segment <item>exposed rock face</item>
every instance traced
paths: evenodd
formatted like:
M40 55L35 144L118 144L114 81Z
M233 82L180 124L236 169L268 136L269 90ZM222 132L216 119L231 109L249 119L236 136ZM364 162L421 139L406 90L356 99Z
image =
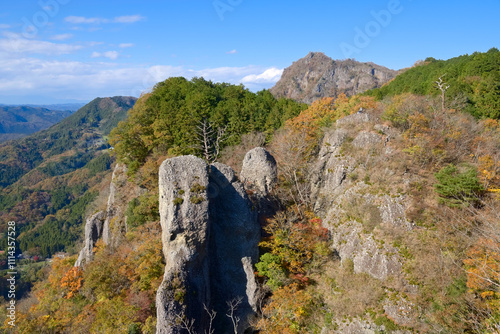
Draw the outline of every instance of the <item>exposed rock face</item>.
M353 125L364 123L371 121L373 117L371 117L369 113L365 112L361 112L363 113L355 113L339 119L336 121L336 125L338 126Z
M316 100L325 97L335 97L344 92L348 96L357 94L370 89L377 88L392 79L397 75L397 71L392 70L372 63L361 63L350 59L346 60L333 60L320 52L315 53L311 52L305 57L295 62L289 67L285 69L281 78L277 83L270 91L276 97L285 97L307 103L311 103Z
M393 247L384 245L380 240L376 240L372 235L363 232L363 228L361 224L355 221L350 221L337 227L333 236L333 246L337 251L341 259L352 259L354 266L354 272L359 273L367 273L380 280L384 280L391 276L400 274L402 266L397 255L397 251Z
M127 228L126 227L122 206L118 204L122 202L117 200L120 195L117 191L119 185L126 182L126 169L125 165L117 164L114 169L110 186L110 192L108 198L106 213L106 217L103 228L103 240L106 245L110 245L117 244L122 233L116 233L116 232Z
M241 180L247 188L254 188L266 197L269 193L276 184L277 180L277 166L274 157L261 147L257 147L247 152L243 161L242 169L240 174Z
M376 144L381 142L382 139L381 136L375 133L370 132L362 131L354 138L353 143L354 146L360 148L370 147L376 145Z
M219 163L209 166L202 160L193 156L184 156L166 160L161 166L159 175L160 199L160 209L163 249L166 261L164 279L157 293L157 333L182 333L182 328L178 324L180 319L195 320L193 332L202 333L208 326L208 315L203 306L218 312L213 325L216 333L229 333L233 332L229 317L224 316L227 312L227 302L241 297L241 302L235 315L241 319L239 331L243 330L255 309L256 284L253 273L253 264L257 261L260 236L260 227L257 222L257 213L252 210L252 204L248 198L242 184L237 180L232 169Z
M218 163L211 165L210 183L219 185L219 191L218 195L210 199L211 236L210 241L210 276L211 282L212 308L220 315L227 313L227 302L239 297L243 297L242 303L238 309L238 315L242 320L257 310L256 299L256 285L253 266L258 260L258 244L260 240L260 226L257 221L257 212L252 209L252 205L241 183L236 178L233 170L229 167ZM221 329L230 328L229 317L219 317L217 323Z
M96 213L87 219L85 227L85 242L84 246L80 252L77 260L75 266L79 267L88 262L92 261L93 257L93 249L96 243L102 236L104 221L106 213L103 211L101 211Z
M93 261L93 249L97 240L102 238L105 245L113 247L117 245L126 231L126 219L124 212L123 204L128 203L128 196L136 196L143 191L137 187L132 186L132 190L120 192L120 188L126 184L126 166L117 163L114 169L110 186L110 190L106 209L95 214L87 219L85 227L85 236L84 245L74 266L82 266L87 262Z
M177 325L181 319L195 319L196 328L208 328L207 315L203 309L203 305L210 305L209 257L208 250L210 228L209 219L209 206L207 190L209 179L209 167L204 161L193 156L184 156L166 160L162 164L159 172L160 210L163 249L166 263L164 278L157 292L157 333L182 333L182 329Z
M384 178L395 176L395 171L391 170L390 160L389 139L395 135L394 129L382 124L374 124L378 120L368 113L356 113L338 120L335 128L325 134L317 159L311 174L311 196L315 213L323 219L324 227L329 229L332 239L332 246L342 261L352 260L354 273L365 273L381 281L389 280L400 282L400 290L391 297L383 301L385 313L400 325L406 326L415 321L416 312L412 303L404 299L402 295L415 293L415 287L407 283L403 271L403 259L398 250L390 240L384 240L384 231L396 230L398 234L411 233L413 227L406 217L406 210L409 204L407 197L398 190L384 187L390 182ZM348 324L343 324L336 333L373 333L384 329L363 320L356 320ZM377 173L377 178L385 180L373 185L370 181L371 173ZM377 162L370 162L371 158Z
M314 210L318 215L325 216L330 205L335 198L343 193L344 190L351 184L350 180L346 180L346 176L354 167L354 161L348 157L341 156L341 150L342 144L348 139L348 132L343 129L338 129L325 134L320 150L317 161L313 169L311 184L311 197L314 204Z
M367 226L387 223L396 226L408 227L401 199L396 200L386 195L375 195L367 192L368 185L355 179L346 177L355 173L358 164L353 157L342 153L342 145L348 143L349 132L345 127L359 126L370 121L371 117L365 113L349 115L337 122L337 129L325 134L311 182L311 196L315 204L314 208L316 213L325 218L326 226L332 232L333 246L337 251L341 259L351 259L354 264L354 271L358 273L365 272L378 279L385 280L390 276L401 274L401 265L397 256L397 250L375 238ZM365 149L368 153L370 149L382 146L382 137L378 134L366 131L359 131L351 141L351 145L359 149ZM345 213L350 207L367 218L364 226L356 220L344 220Z

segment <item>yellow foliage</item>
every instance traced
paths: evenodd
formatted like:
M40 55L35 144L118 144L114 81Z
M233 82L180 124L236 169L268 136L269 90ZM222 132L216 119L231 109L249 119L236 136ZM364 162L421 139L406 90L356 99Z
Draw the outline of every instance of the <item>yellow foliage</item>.
M467 267L467 272L468 276L467 281L467 285L469 289L482 293L487 292L495 292L500 283L500 244L497 240L482 238L468 251L468 258L463 262Z
M328 240L328 230L322 227L320 219L316 217L311 213L306 212L306 217L302 220L297 220L292 211L287 212L280 212L272 219L268 223L264 228L271 236L270 238L261 242L260 246L268 248L272 254L279 256L285 268L293 274L304 274L306 270L305 266L312 260L318 249L321 249L320 245Z
M280 334L287 333L291 334L298 333L302 333L311 309L313 305L313 298L307 291L301 290L297 284L291 284L291 285L280 288L275 291L269 304L264 307L262 317L255 326L264 333L273 334Z
M366 96L355 96L348 98L343 92L335 99L331 97L322 98L313 102L307 109L303 111L296 117L287 121L285 126L290 129L295 133L302 132L306 134L305 139L310 149L314 147L322 133L322 129L338 119L356 112L361 108L368 109L372 109L376 107L376 102L374 98Z

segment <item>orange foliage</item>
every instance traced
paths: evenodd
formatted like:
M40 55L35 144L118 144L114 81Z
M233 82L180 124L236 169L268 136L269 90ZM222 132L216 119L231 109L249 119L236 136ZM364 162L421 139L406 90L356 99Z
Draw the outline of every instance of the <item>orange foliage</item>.
M467 267L467 285L469 289L480 293L482 297L491 296L496 293L500 284L500 243L496 240L489 238L480 238L476 245L473 246L468 252L468 258L463 262Z
M77 293L78 293L83 284L83 272L80 267L73 267L62 277L61 282L61 287L66 293L65 298L69 299L73 297Z
M323 98L312 103L310 107L302 112L296 117L287 121L286 126L290 128L295 132L305 132L306 136L306 141L309 142L316 141L320 130L321 126L325 126L328 120L332 119L335 111L335 102L333 98Z
M274 293L271 302L263 308L262 317L256 325L257 329L269 334L289 334L302 333L313 302L312 296L304 290L301 290L297 284L293 284L277 289Z

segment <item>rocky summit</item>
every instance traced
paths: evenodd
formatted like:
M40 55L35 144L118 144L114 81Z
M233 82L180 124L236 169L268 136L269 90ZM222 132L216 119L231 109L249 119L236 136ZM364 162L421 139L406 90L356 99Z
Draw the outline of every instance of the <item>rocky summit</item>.
M342 93L349 96L361 93L367 90L380 87L387 82L394 78L399 72L371 63L362 63L351 59L343 60L334 60L320 52L310 52L307 56L295 62L289 67L285 69L281 78L270 91L276 97L284 97L307 103L311 103L318 99L325 97L335 97Z

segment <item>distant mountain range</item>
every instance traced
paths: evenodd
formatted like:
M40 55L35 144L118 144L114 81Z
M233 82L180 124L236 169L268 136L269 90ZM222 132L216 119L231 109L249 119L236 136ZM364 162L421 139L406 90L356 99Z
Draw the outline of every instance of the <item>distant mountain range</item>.
M84 104L56 104L54 105L0 105L0 142L20 138L38 131L46 129L65 118L69 116L75 111L84 106Z
M373 63L362 63L351 59L345 60L334 60L320 52L310 52L307 56L295 62L289 67L285 69L281 78L274 87L270 89L271 93L276 97L284 97L307 103L311 103L316 100L325 97L337 97L341 92L349 96L361 93L367 90L380 87L385 83L394 78L399 72Z
M36 108L43 108L53 110L59 110L76 111L87 104L88 103L68 103L46 104L1 104L0 102L0 107L15 107L24 106Z
M97 98L51 127L20 139L0 144L0 188L2 192L0 196L0 222L17 221L19 230L24 234L19 239L21 251L35 248L38 255L48 256L74 243L82 233L82 217L87 206L97 195L100 190L92 188L111 172L109 168L113 160L109 153L108 134L118 123L127 117L127 111L135 105L136 97L120 97ZM15 107L19 114L24 110L49 113L48 109L25 107ZM6 229L5 224L0 223L0 235ZM0 238L0 249L4 249L5 239ZM55 215L55 219L43 220L47 215ZM36 227L36 233L32 230Z

